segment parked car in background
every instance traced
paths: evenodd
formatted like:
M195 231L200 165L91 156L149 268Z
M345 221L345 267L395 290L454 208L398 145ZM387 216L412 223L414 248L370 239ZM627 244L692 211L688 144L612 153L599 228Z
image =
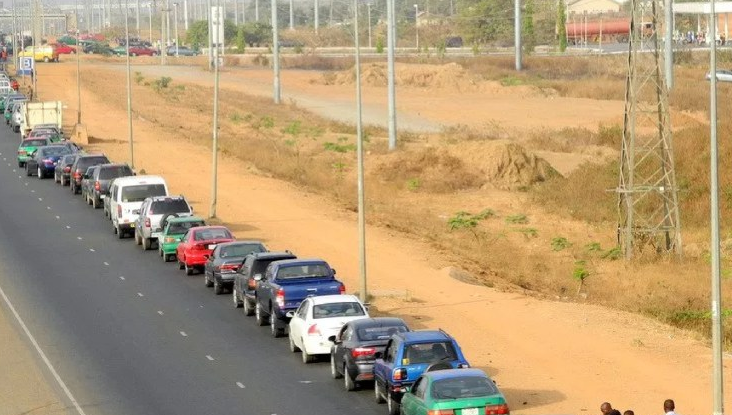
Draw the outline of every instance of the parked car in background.
M135 223L140 212L140 208L144 200L149 197L160 196L165 196L169 195L166 181L160 176L148 175L146 176L136 176L116 178L111 185L109 197L104 199L106 203L109 199L109 213L112 223L113 231L120 239L124 238L126 233L134 233Z
M206 261L217 244L234 241L234 236L225 226L202 226L190 229L182 238L176 249L176 256L180 269L184 269L187 275L192 275L195 270L203 272Z
M17 151L17 159L19 167L23 168L28 160L32 158L32 154L34 154L38 148L52 144L55 142L48 138L32 138L28 139L22 140Z
M60 159L65 155L72 154L72 150L68 147L64 145L49 145L47 146L40 147L33 153L33 157L27 160L26 165L26 175L31 176L35 173L39 179L43 179L54 174L57 165Z
M83 47L83 52L88 54L111 55L114 53L113 49L108 45L98 43L94 42L95 43L89 43Z
M255 295L256 299L255 312L257 324L263 326L270 323L270 332L273 337L281 337L291 318L286 313L296 310L304 299L309 296L340 294L345 294L345 284L335 279L335 270L331 268L327 262L321 259L294 259L272 262L268 267L263 275L254 279L258 282Z
M186 200L184 196L155 196L146 198L143 202L140 208L140 212L135 222L134 233L136 244L142 245L143 250L151 249L153 245L158 243L158 239L163 229L163 223L167 217L188 216L192 214L192 209Z
M81 196L87 204L91 205L91 201L89 196L93 189L94 183L93 177L95 173L98 169L98 165L94 165L87 168L86 172L82 175L82 179L80 187L81 189Z
M296 259L295 255L288 251L283 252L271 252L251 253L244 259L241 266L235 275L232 291L232 295L235 308L244 307L245 315L250 316L255 314L256 292L257 281L254 277L261 279L270 263L281 260Z
M8 105L15 99L26 99L25 95L17 93L10 93L6 95L5 95L1 98L0 99L0 111L4 112L7 105Z
M52 46L55 47L56 51L59 55L64 54L76 54L77 52L75 45L74 47L61 43L52 44Z
M51 134L55 134L61 136L62 132L58 126L54 124L36 124L31 130L28 134L28 138L32 138L38 136L46 136Z
M70 184L70 176L71 168L74 162L79 155L78 153L76 154L71 154L63 156L58 163L54 172L54 178L55 182L65 186Z
M11 125L10 124L11 117L15 108L19 103L26 102L27 98L23 96L20 98L11 98L6 104L4 112L4 117L7 125Z
M732 70L718 69L717 69L716 73L716 77L717 81L722 82L732 82ZM711 80L711 72L707 72L705 78L707 81Z
M196 216L188 216L186 217L168 217L163 219L163 230L159 238L158 247L159 255L163 258L164 262L169 262L176 254L177 247L184 235L192 228L206 225L204 219Z
M329 338L334 336L339 332L343 325L351 321L369 317L367 310L357 297L352 295L341 294L310 297L304 299L297 310L288 312L288 316L292 318L289 323L289 346L292 353L300 351L303 363L309 363L313 361L316 355L330 355L332 344Z
M53 62L59 62L59 54L55 47L51 45L45 44L47 45L33 45L27 46L21 51L18 54L19 57L34 57L34 61Z
M218 244L208 257L204 267L204 282L207 287L214 287L214 294L219 295L225 291L232 289L236 273L241 266L243 261L246 256L253 253L265 252L268 250L261 241L236 241L226 243Z
M73 194L81 193L81 184L84 174L89 167L100 164L109 163L109 159L104 154L91 154L89 155L85 154L76 158L70 172L70 189Z
M476 415L509 415L510 411L504 395L500 392L496 385L481 369L448 369L426 372L418 378L411 389L402 398L401 415L447 414Z
M186 46L178 46L176 50L176 46L169 46L166 50L166 54L169 56L196 56L200 54L200 52L190 48Z
M130 45L129 50L130 56L157 56L160 52L156 49L151 48L139 45Z
M376 318L366 318L352 321L345 324L337 334L328 339L332 342L330 361L331 376L335 379L344 378L344 388L348 391L355 390L360 381L373 381L373 367L376 352L383 352L387 343L393 334L405 332L410 330L405 321L399 318L387 317L378 317Z
M88 196L90 200L88 201L95 209L101 207L103 204L103 200L108 196L111 182L114 178L121 177L132 176L135 174L127 164L116 164L110 163L99 165L99 169L95 170L93 178L94 184L90 194Z
M374 372L374 380L375 398L377 402L382 403L386 401L389 415L398 415L400 411L400 403L403 395L430 366L436 365L432 368L468 368L469 366L456 340L442 330L421 330L394 334L388 342L384 353L375 353Z

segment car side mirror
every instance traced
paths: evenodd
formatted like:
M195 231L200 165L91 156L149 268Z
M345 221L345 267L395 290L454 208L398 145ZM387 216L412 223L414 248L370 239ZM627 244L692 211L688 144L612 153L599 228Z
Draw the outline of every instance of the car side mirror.
M375 359L383 359L383 352L381 352L379 351L374 354Z
M334 275L337 273L336 269L334 268L332 268L332 271Z
M254 280L258 282L263 280L263 278L262 274L255 274L253 277Z
M331 342L335 344L337 344L341 343L341 342L337 340L335 335L331 336L329 336L328 339Z
M294 312L293 311L289 311L286 313L286 317L291 318L295 317L294 316Z

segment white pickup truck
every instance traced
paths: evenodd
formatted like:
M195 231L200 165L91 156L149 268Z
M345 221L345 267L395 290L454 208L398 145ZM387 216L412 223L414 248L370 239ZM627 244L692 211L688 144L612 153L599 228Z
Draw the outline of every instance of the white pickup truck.
M22 110L20 122L20 131L23 138L26 138L30 131L37 125L43 124L54 125L60 130L62 129L62 118L63 106L61 101L48 101L44 102L27 102Z

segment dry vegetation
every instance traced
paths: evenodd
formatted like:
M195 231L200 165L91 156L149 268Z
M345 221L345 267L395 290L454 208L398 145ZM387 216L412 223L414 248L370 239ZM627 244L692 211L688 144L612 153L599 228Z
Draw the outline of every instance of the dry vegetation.
M708 126L704 122L708 98L703 66L705 57L693 55L678 69L672 102L673 110L691 114L675 124L675 147L682 216L687 255L683 260L647 255L630 264L619 260L615 245L616 195L608 190L617 185L617 162L611 161L583 165L564 178L529 151L617 153L622 135L622 125L604 125L593 131L575 127L520 136L504 131L478 131L457 127L433 136L402 135L400 152L387 154L384 130L374 128L367 131L368 221L422 237L444 253L447 262L458 263L488 285L507 288L518 286L537 295L566 300L589 301L652 315L666 321L707 334L708 310ZM223 90L221 94L221 144L223 152L253 164L259 171L328 194L350 211L355 209L355 163L353 127L322 120L292 105L275 106L268 100ZM623 99L625 61L619 57L592 57L527 59L527 70L517 76L509 58L478 58L459 61L460 70L472 78L499 82L508 86L526 85L551 89L563 96L603 99ZM156 87L154 79L139 79L134 91L136 113L187 140L209 146L211 97L210 88L179 84L174 80L165 88ZM730 275L729 253L732 248L732 236L729 232L732 195L731 143L721 140L723 215L723 234L725 238L725 277ZM105 85L121 82L122 74L99 70L89 77L92 89L103 91ZM321 57L290 58L290 67L318 67ZM720 120L720 138L732 135L732 123L723 115ZM122 108L125 104L122 94L104 97ZM328 69L346 67L347 59L327 64ZM726 280L723 286L726 300L732 292ZM720 106L720 114L729 113L729 103ZM325 77L334 82L342 73ZM729 93L727 85L720 85L723 94Z

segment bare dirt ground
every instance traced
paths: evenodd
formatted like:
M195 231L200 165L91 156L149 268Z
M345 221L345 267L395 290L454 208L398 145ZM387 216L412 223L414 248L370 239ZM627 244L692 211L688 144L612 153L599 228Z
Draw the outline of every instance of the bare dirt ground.
M389 229L369 226L368 235L369 286L374 296L375 309L406 317L415 328L444 328L459 340L472 365L485 369L505 392L514 413L537 414L598 413L600 403L607 400L620 410L631 408L639 414L662 413L662 401L674 397L680 414L711 412L711 352L705 343L685 332L634 314L589 305L537 299L523 294L467 284L453 277L450 266L430 245ZM321 256L333 264L351 292L358 289L357 235L354 214L336 207L325 197L307 193L289 183L265 177L234 158L225 157L219 163L219 217L241 238L262 238L272 249L290 249L302 256ZM506 96L503 91L443 91L437 96L426 89L400 88L399 109L437 125L451 122L480 126L491 120L502 125L558 128L580 124L595 127L601 122L616 120L621 103L548 97ZM165 176L174 191L184 193L200 214L208 213L209 189L209 151L165 131L139 116L135 118L135 169ZM83 117L91 136L100 137L91 146L122 162L128 160L126 112L106 99L113 94L123 94L124 85L110 85L107 91L83 89L82 96ZM314 73L283 72L284 95L291 94L301 107L300 95L318 102L352 102L352 85L321 85ZM66 120L74 118L76 108L75 65L63 64L38 66L39 93L42 99L61 99L68 105ZM231 71L224 74L223 87L256 94L270 93L267 70ZM196 68L175 67L164 73L184 82L209 82L210 76ZM367 105L384 106L383 89L366 87ZM509 206L528 208L524 200L497 191L490 194ZM572 232L593 231L570 224L556 224ZM176 166L202 166L187 171L171 165L168 160L176 160ZM242 195L258 203L242 203ZM147 71L164 71L158 68L135 69ZM455 102L470 103L469 110Z

